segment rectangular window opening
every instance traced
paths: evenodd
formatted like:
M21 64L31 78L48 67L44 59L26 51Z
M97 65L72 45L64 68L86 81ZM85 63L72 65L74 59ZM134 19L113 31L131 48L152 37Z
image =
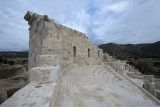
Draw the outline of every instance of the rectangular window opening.
M76 47L74 45L73 50L73 57L76 57Z
M98 58L100 55L100 51L98 49Z
M88 49L88 57L90 57L90 49Z

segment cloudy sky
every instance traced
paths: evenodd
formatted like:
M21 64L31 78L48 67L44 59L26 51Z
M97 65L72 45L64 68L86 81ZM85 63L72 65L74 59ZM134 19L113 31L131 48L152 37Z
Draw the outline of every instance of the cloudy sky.
M28 30L29 27L27 23L23 18L27 11L29 10L36 13L43 15L47 15L58 23L80 31L86 34L92 42L96 45L113 42L114 43L123 44L134 43L132 44L143 43L150 43L160 41L160 0L0 0L0 51L21 51L28 50L29 37Z

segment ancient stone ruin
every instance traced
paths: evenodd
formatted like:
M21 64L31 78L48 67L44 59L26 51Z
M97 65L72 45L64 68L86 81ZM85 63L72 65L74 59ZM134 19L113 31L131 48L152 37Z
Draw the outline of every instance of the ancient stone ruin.
M28 11L24 18L30 26L29 31L29 77L30 83L16 93L2 104L1 107L129 107L133 106L138 107L157 107L160 105L160 101L142 87L146 86L145 82L149 80L144 78L145 76L136 71L124 61L117 60L113 58L91 43L88 38L85 34L67 27L60 25L55 23L53 19L49 19L47 15L42 16ZM158 95L158 91L154 91L154 94Z

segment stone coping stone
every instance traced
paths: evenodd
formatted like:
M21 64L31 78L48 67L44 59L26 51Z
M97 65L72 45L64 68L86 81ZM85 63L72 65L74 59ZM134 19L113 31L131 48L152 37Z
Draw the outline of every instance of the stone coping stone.
M44 84L40 85L35 83L30 83L23 88L16 92L12 97L8 99L3 103L0 106L1 107L49 107L52 98L51 98L53 93L55 89L56 83Z
M60 67L58 66L49 66L47 67L39 67L31 68L30 73L30 82L34 82L43 84L44 83L48 83L57 82L58 78L58 72L60 69Z

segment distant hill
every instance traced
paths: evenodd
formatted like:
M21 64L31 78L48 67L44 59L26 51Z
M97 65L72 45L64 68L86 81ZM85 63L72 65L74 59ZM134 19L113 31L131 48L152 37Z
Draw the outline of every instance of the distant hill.
M28 52L27 51L25 52L0 52L0 58L28 58Z
M160 41L153 43L137 44L126 44L124 45L120 44L110 43L99 45L99 49L100 47L103 51L104 52L105 52L111 55L116 56L120 55L131 56L139 56L146 57L150 56L152 57L156 55L157 57L157 55L160 56Z

